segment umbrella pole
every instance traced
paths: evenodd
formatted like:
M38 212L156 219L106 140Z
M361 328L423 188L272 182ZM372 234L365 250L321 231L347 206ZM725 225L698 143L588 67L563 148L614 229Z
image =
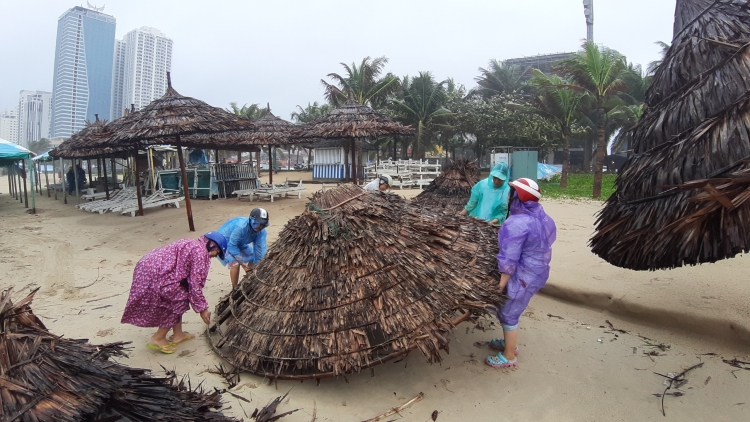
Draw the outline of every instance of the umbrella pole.
M32 214L36 214L35 201L35 194L36 188L38 184L37 181L37 177L36 170L33 164L29 158L29 165L31 180L30 179L31 187L32 209Z
M53 159L52 161L53 169L53 181L55 185L54 187L55 197L54 197L56 201L58 199L57 188L58 181L57 178L57 173L55 170L55 166L56 160Z
M45 181L46 181L48 197L51 197L50 187L49 183L48 170L48 166L49 165L45 164L45 173L44 171L45 177ZM54 160L53 162L53 168L54 166Z
M64 195L64 204L68 204L67 197L68 193L67 178L66 173L64 173L64 162L62 158L60 158L61 174L61 185L63 189Z
M351 139L352 160L353 180L353 184L358 185L358 170L356 148L356 139Z
M11 178L9 168L10 167L6 166L6 171L8 175L8 191L10 195L12 195L11 182Z
M109 200L110 198L108 184L108 179L106 162L106 158L101 158L101 165L103 172L104 179L104 183L106 195L106 200Z
M92 175L91 164L90 159L87 159L88 178L89 183L89 187L91 187L93 186Z
M34 181L37 188L38 193L41 195L43 194L42 189L41 182L40 184L41 176L41 162L37 162L35 167L36 173Z
M29 208L28 203L28 195L26 179L27 179L26 163L24 162L27 160L21 160L22 166L22 174L23 182L24 194L24 198L25 208ZM33 191L32 194L33 196Z
M272 154L272 150L273 150L271 145L269 145L269 182L272 186L273 182L273 170L274 162Z
M76 195L79 203L80 203L80 196L79 188L78 171L77 171L80 164L76 164L76 160L73 160L73 164L74 179Z
M182 180L183 188L186 204L187 216L188 218L189 228L191 232L195 232L190 197L188 189L187 177L185 168L185 164L182 147L180 143L180 138L177 134L177 152L179 161ZM196 176L197 179L197 173Z
M151 176L152 186L152 193L157 191L156 190L157 186L156 185L156 180L154 172L154 170L153 149L149 148L148 150L149 162Z
M260 186L261 168L261 159L262 145L257 153L256 151L256 156L257 168L256 166L257 180L258 186Z
M134 151L133 159L134 163L134 175L136 192L138 205L138 216L144 216L142 201L142 195L140 183L140 178L138 169L137 148Z
M22 177L22 173L19 166L17 162L14 162L14 167L16 179L17 193L16 199L20 201L19 202L23 203Z
M116 188L118 183L117 177L116 174L116 163L115 158L111 158L111 163L113 183L113 188Z

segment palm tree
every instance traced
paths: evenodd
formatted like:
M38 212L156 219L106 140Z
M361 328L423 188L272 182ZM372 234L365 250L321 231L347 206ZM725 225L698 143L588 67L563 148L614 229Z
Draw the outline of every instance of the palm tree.
M668 52L671 47L671 45L662 41L657 41L655 44L661 48L661 59L650 62L647 68L647 75L653 75L658 67L660 66L663 60L666 56Z
M298 105L297 106L299 111L291 112L291 119L297 123L307 123L317 119L326 115L334 108L329 104L323 104L321 105L316 101L311 104L308 101L308 105L304 108Z
M330 84L324 80L320 80L325 88L325 96L331 105L338 107L344 104L349 98L360 104L367 105L376 109L383 107L386 103L388 96L395 92L399 89L399 78L390 73L380 78L385 66L388 62L387 58L383 56L372 59L368 56L363 59L359 67L353 62L351 66L341 63L346 72L344 76L337 73L331 73L326 75L333 80L335 84Z
M626 70L627 66L625 57L616 51L606 48L600 48L592 42L586 42L584 46L584 51L560 62L555 69L564 76L569 78L571 82L581 89L586 91L591 98L595 112L596 135L597 139L596 158L594 172L594 183L592 196L598 199L601 195L602 175L606 146L605 130L606 126L607 112L606 106L609 100L626 89L626 84L621 78Z
M632 147L632 133L631 129L635 126L642 115L644 110L644 105L643 103L631 105L619 105L610 111L607 118L609 122L608 128L611 133L615 133L612 143L613 152L625 145Z
M500 94L509 94L520 90L524 87L523 76L527 73L518 66L509 66L494 59L489 62L488 68L478 68L482 75L474 79L479 86L473 89L471 93L480 95L485 98Z
M436 130L446 118L453 114L444 107L448 99L446 87L448 81L436 82L430 72L420 72L418 76L410 78L406 76L403 81L403 99L392 101L396 112L406 124L410 124L417 129L416 138L412 150L414 157L423 158L430 136L435 134Z
M530 83L537 91L532 103L536 109L537 113L551 121L559 128L563 146L563 164L560 187L567 188L568 175L570 166L570 141L572 134L572 127L576 122L582 110L582 101L584 93L571 87L568 81L558 76L546 74L534 68L534 75Z
M262 117L267 112L267 108L263 108L256 103L249 105L246 104L241 107L238 106L238 103L234 102L230 102L230 108L225 110L229 112L242 117L249 120L256 120Z
M651 84L654 76L644 73L641 66L629 63L622 75L621 78L625 84L625 89L619 96L627 105L635 105L644 103L647 91Z

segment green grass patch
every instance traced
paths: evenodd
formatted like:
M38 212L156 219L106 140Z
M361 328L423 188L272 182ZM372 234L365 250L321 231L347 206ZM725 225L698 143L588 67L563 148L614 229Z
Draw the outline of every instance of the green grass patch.
M545 198L558 199L592 199L593 185L594 174L569 174L568 182L568 186L565 190L560 188L560 176L558 175L549 181L540 181L539 184ZM602 189L602 196L598 200L605 200L614 193L616 174L607 174L603 174Z

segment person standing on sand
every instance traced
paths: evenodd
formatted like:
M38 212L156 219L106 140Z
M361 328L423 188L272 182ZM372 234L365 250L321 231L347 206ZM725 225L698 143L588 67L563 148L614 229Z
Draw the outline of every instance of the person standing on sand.
M134 269L133 280L128 301L120 323L144 327L159 327L146 347L167 354L174 354L176 345L194 338L196 335L182 331L182 316L191 306L206 324L210 324L210 313L207 302L202 292L206 282L212 257L223 258L228 242L220 233L210 232L197 239L183 239L153 250L141 258ZM166 336L171 329L174 333L168 340Z
M500 351L497 355L487 357L485 361L487 365L497 368L513 367L517 365L518 320L527 307L532 296L544 287L549 276L552 246L556 238L556 225L538 202L542 195L537 183L530 179L523 178L510 183L511 188L509 205L510 215L501 227L498 236L499 253L497 256L498 268L501 273L499 288L508 298L502 308L498 308L497 315L503 327L503 339L491 339L490 348Z
M222 225L218 231L228 240L227 255L220 260L225 267L229 267L232 290L238 286L240 266L247 273L264 258L267 252L267 233L265 229L269 223L269 213L263 208L256 208L251 211L249 218L239 217L231 219Z
M502 162L494 166L488 178L480 181L473 186L471 191L471 195L468 203L460 213L460 215L467 215L487 221L491 224L502 225L506 218L508 213L508 197L510 189L508 181L509 177L509 169L506 163Z

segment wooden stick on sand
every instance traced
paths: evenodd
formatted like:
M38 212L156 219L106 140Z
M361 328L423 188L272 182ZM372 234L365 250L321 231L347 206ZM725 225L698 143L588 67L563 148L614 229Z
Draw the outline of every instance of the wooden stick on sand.
M388 411L384 413L373 418L367 420L362 422L377 422L382 420L392 415L399 413L405 409L409 407L415 403L421 401L424 397L424 393L420 392L418 395L401 406L395 407Z

